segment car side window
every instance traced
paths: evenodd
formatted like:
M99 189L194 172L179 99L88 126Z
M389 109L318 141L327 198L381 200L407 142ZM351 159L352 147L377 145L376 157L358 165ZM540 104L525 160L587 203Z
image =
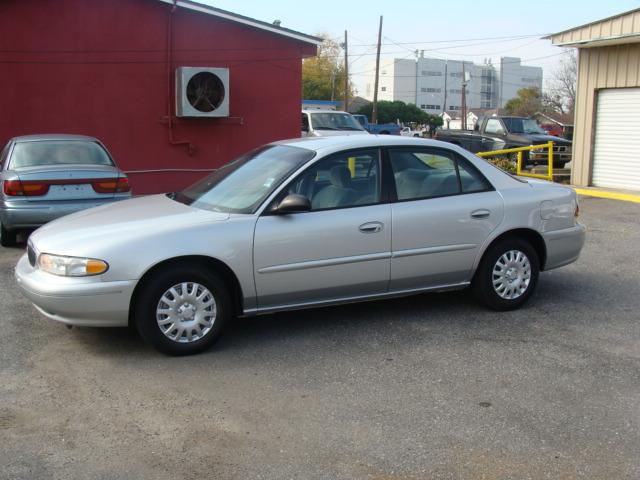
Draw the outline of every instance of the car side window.
M301 120L301 131L304 132L308 132L309 130L309 121L308 116L306 113L302 113Z
M286 193L290 194L294 193L306 196L311 201L312 211L368 205L378 203L380 199L380 177L379 156L377 148L368 150L344 152L330 156L317 162L295 179L289 187Z
M485 191L491 188L482 175L473 167L453 152L437 149L420 149L403 148L389 150L390 161L393 173L398 200L404 200L425 199L459 194Z
M474 193L486 191L491 189L491 187L485 178L473 167L467 163L459 159L458 160L457 165L463 193Z
M499 119L488 119L485 128L485 133L498 134L503 134L506 132L505 131Z

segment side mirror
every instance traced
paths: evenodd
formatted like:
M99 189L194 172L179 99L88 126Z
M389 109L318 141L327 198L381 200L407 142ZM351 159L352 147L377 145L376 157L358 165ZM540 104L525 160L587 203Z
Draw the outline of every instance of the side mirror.
M311 210L311 204L310 200L306 197L302 195L296 194L289 194L280 202L274 210L274 213L285 214L292 213L307 212Z

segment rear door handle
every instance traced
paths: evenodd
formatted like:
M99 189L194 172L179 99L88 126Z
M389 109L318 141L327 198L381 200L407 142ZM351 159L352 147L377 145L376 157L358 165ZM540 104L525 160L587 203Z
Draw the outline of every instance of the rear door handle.
M383 224L380 222L368 222L359 226L359 228L360 232L365 233L375 233L380 232L383 228Z
M471 212L470 216L475 219L489 218L491 212L489 210L483 209L479 209L481 210L476 210Z

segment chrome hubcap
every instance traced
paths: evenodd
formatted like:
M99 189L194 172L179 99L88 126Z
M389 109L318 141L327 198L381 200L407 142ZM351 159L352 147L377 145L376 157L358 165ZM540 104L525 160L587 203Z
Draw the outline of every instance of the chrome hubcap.
M164 335L174 341L182 343L189 343L200 339L207 335L213 326L217 315L217 307L214 296L207 288L200 284L191 282L185 282L171 287L162 295L156 309L156 318L158 326Z
M523 252L516 250L510 250L499 257L494 266L492 274L492 281L495 292L502 298L509 300L516 299L525 293L529 286L531 278L531 267L529 259Z

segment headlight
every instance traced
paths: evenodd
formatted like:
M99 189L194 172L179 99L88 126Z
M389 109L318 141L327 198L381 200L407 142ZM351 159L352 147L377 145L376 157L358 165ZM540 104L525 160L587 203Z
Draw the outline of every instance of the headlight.
M37 263L39 268L44 271L55 275L77 277L98 275L107 271L109 267L105 261L95 259L53 255L44 253L39 255Z

